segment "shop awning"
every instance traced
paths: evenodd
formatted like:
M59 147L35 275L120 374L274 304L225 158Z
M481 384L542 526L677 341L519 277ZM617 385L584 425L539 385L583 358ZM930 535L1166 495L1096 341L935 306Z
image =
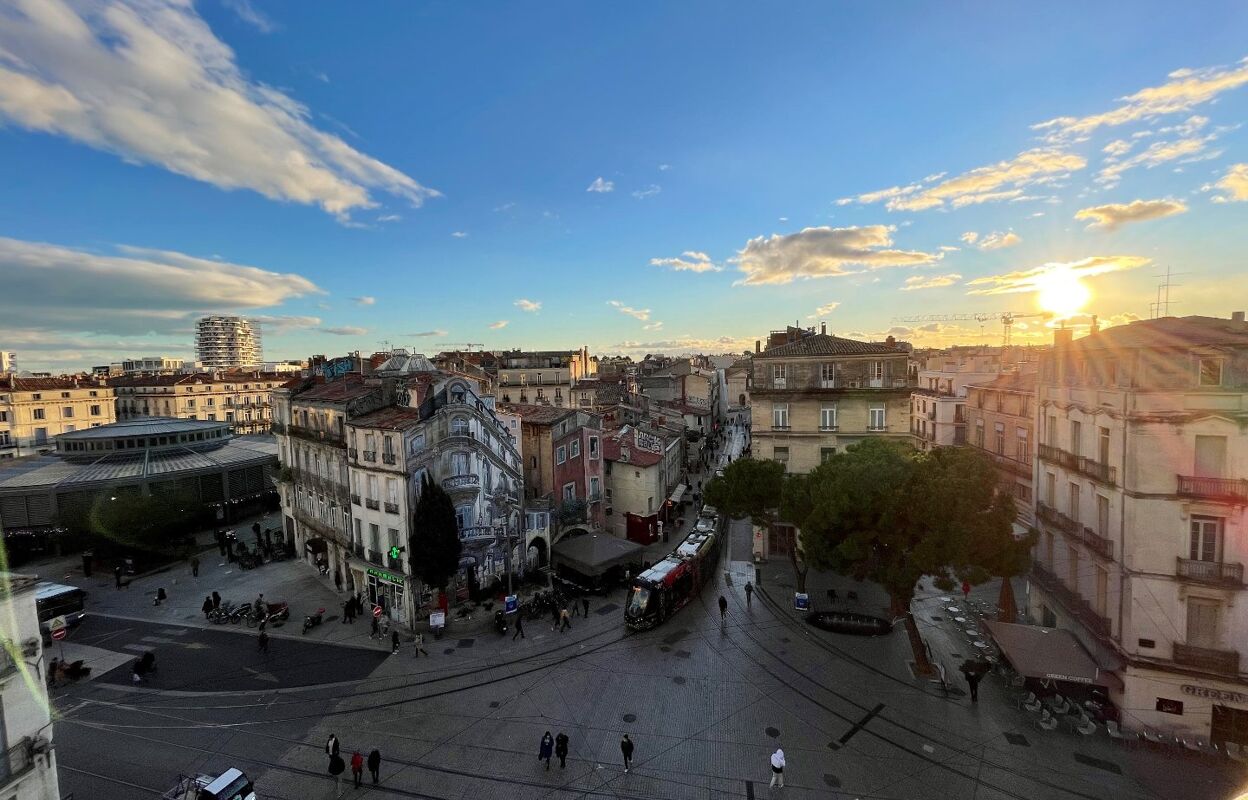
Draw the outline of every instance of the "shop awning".
M308 539L305 543L305 550L310 553L315 554L323 554L327 552L328 546L326 540L320 537L314 537Z
M674 505L680 503L686 490L688 489L688 486L682 483L677 485L669 499L670 503Z
M613 567L640 560L645 548L634 542L607 534L600 533L585 535L562 539L552 547L553 561L588 577L601 575Z
M1067 630L986 620L983 623L1007 660L1020 674L1027 677L1109 687L1121 687L1121 680L1111 672L1099 668L1096 662L1075 636Z

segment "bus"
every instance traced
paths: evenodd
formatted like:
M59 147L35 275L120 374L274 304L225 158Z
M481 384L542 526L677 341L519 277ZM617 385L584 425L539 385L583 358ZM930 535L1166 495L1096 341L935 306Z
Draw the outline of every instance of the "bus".
M85 606L86 592L76 587L41 581L36 584L36 599L37 613L41 632L45 641L50 639L49 621L57 617L64 617L68 625L75 625L86 615Z

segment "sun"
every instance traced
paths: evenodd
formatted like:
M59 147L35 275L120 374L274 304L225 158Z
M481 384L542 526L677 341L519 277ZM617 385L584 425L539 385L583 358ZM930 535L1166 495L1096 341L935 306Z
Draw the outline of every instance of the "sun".
M1038 292L1037 301L1042 310L1051 312L1060 318L1072 316L1082 310L1091 298L1091 292L1078 276L1067 270L1055 270L1037 278L1035 282Z

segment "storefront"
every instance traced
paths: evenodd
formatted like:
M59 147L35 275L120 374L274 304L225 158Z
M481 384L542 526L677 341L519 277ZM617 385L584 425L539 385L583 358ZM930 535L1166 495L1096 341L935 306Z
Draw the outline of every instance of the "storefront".
M1140 668L1132 665L1124 677L1126 682L1124 707L1134 709L1132 715L1138 719L1138 725L1190 735L1216 742L1234 742L1248 747L1248 687L1238 683Z
M406 604L406 584L404 576L375 567L367 567L366 572L366 596L370 606L381 605L383 614L400 623L407 623L409 616Z

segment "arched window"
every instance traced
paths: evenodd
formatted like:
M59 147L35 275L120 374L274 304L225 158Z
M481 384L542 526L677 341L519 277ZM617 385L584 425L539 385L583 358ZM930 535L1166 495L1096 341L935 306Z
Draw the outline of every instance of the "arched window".
M452 419L450 429L451 435L459 435L464 436L469 435L470 431L469 421L467 417L456 417Z

